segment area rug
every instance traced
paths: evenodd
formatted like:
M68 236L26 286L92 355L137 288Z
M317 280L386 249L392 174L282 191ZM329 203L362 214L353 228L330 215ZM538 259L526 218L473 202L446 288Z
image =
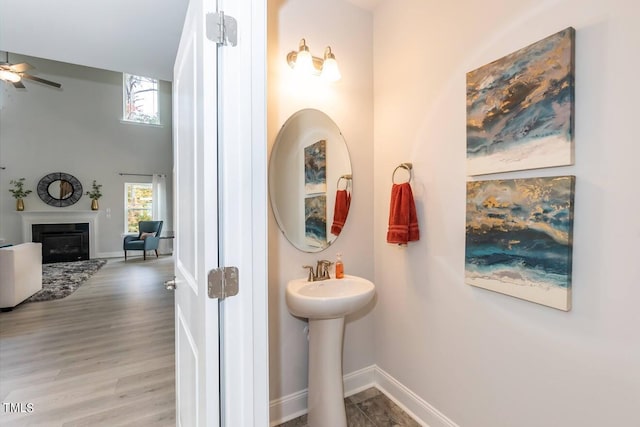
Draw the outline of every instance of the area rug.
M42 279L44 288L29 298L27 302L47 301L64 298L72 293L80 287L82 283L99 270L107 261L103 259L95 259L72 262L63 262L59 263L43 264L43 275Z

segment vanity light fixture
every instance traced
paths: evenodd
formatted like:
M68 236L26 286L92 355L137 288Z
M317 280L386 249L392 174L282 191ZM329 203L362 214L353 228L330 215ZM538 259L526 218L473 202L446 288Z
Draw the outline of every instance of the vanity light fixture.
M323 58L312 56L304 38L300 40L298 51L292 51L287 54L287 61L290 67L296 71L305 74L318 75L323 79L331 82L339 80L341 76L335 57L330 46L326 47Z

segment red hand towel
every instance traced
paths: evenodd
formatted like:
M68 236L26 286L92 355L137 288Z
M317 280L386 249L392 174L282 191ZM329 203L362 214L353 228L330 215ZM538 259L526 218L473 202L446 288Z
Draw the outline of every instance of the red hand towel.
M349 192L345 190L337 190L335 203L333 221L331 229L331 233L335 235L339 235L346 221L349 210L351 197Z
M419 240L419 230L415 205L410 183L403 183L401 184L394 184L392 188L391 197L389 223L387 238L387 243L406 244L410 241L415 241Z

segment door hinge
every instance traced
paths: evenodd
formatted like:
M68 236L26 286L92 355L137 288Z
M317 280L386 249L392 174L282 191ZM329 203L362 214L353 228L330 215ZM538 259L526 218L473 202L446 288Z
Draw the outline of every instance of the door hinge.
M239 290L239 271L237 267L221 267L211 270L208 274L208 296L211 298L216 298L221 300L228 297L237 295Z
M206 30L207 38L215 42L219 45L224 46L228 45L235 46L237 45L237 22L235 18L226 15L221 10L220 12L210 13L206 15Z

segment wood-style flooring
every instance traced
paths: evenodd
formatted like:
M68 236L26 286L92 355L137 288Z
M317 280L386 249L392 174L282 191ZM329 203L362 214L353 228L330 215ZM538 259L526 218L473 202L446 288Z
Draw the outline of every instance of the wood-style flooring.
M175 426L174 310L173 303L174 294L164 289L163 281L173 275L173 257L154 258L131 257L126 263L121 259L112 259L70 296L60 300L22 304L10 312L0 313L0 426L110 426Z

